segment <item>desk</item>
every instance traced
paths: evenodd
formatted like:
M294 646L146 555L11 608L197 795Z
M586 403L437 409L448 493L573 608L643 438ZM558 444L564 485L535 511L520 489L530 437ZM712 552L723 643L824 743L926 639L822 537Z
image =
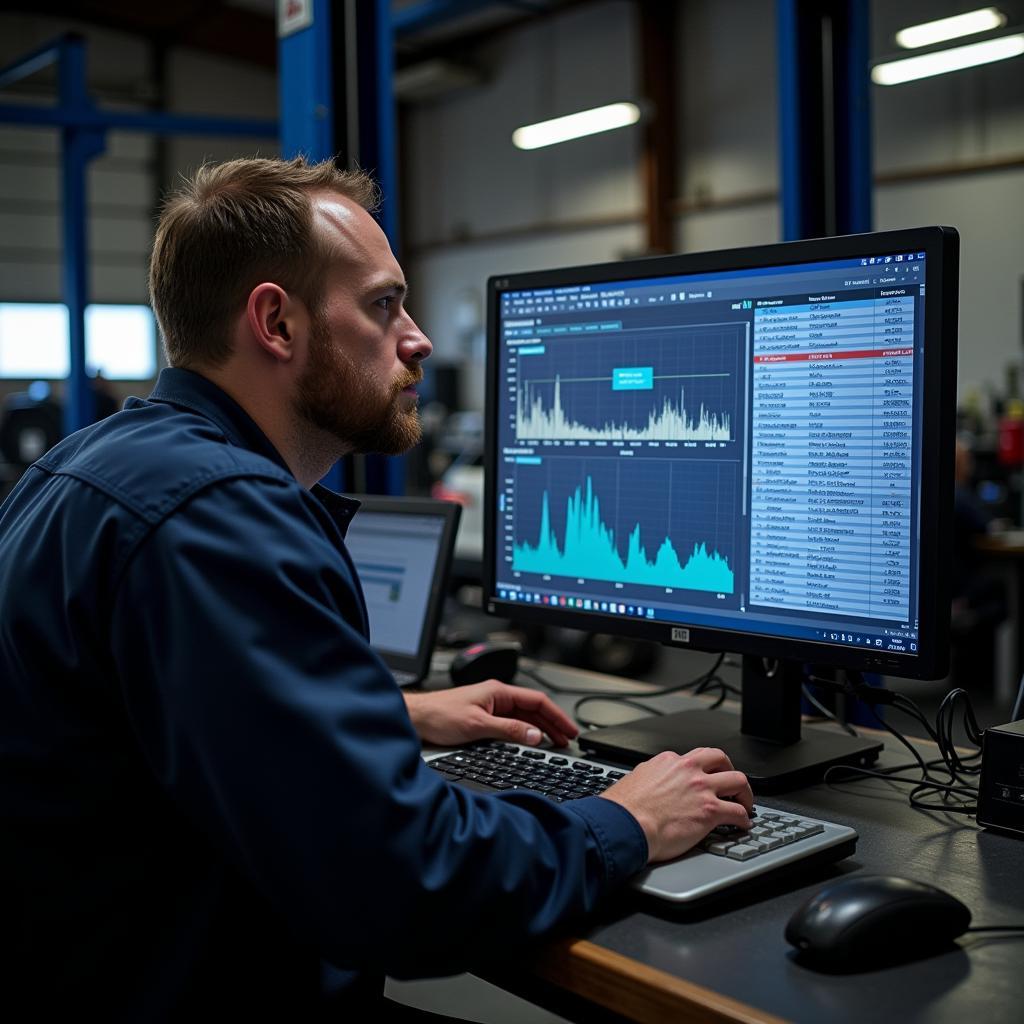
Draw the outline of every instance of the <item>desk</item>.
M853 825L861 835L855 856L832 866L765 882L757 891L710 910L682 914L627 893L575 937L551 942L537 957L530 972L488 979L565 1014L556 996L565 991L631 1020L646 1022L715 1022L827 1024L1007 1024L1024 1020L1024 937L964 936L959 949L915 963L856 974L824 975L796 963L782 931L794 909L828 880L855 871L903 875L929 881L949 891L971 907L974 924L1024 924L1024 842L979 830L971 817L911 810L904 788L876 779L829 787L823 785L765 799L769 805ZM566 685L591 685L610 690L624 685L607 677L550 667L553 679ZM894 765L905 758L885 750L880 763ZM676 697L674 708L684 706L687 699Z

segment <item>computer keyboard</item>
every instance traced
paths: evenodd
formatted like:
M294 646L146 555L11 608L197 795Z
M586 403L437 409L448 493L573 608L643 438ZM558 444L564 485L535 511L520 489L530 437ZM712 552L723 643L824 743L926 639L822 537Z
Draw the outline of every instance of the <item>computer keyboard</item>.
M758 802L750 829L740 830L727 825L716 829L692 850L676 860L651 867L634 878L633 886L650 895L677 903L691 903L751 881L764 874L800 864L841 859L854 851L858 834L851 828L804 815L771 809ZM447 780L478 791L496 793L519 789L536 792L558 803L599 794L629 773L597 762L554 751L537 749L499 741L487 741L457 750L425 755L428 764Z

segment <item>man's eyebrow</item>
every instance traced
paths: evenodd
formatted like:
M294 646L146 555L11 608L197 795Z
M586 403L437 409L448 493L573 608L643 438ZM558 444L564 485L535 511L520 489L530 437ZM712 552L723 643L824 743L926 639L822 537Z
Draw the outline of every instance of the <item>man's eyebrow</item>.
M387 291L403 296L408 294L408 286L406 282L396 279L394 280L386 280L374 286L372 290L376 292L382 292Z

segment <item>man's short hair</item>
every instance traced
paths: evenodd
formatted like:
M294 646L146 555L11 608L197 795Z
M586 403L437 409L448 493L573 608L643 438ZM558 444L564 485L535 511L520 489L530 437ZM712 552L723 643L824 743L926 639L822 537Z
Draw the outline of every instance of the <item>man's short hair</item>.
M212 368L223 364L231 354L233 321L244 309L251 289L263 281L271 281L300 298L313 312L319 304L330 254L313 229L311 194L322 191L336 192L372 212L380 198L374 181L362 171L340 171L331 160L310 164L301 157L290 160L251 158L204 165L166 201L156 229L149 276L150 299L160 327L168 363L173 366Z

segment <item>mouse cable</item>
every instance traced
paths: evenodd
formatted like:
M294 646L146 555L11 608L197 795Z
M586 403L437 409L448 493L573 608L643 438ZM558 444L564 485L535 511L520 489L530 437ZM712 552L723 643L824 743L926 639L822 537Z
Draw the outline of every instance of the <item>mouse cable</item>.
M1010 933L1024 933L1024 925L1012 925L996 926L998 925L986 926L971 926L967 928L965 933L997 932Z

